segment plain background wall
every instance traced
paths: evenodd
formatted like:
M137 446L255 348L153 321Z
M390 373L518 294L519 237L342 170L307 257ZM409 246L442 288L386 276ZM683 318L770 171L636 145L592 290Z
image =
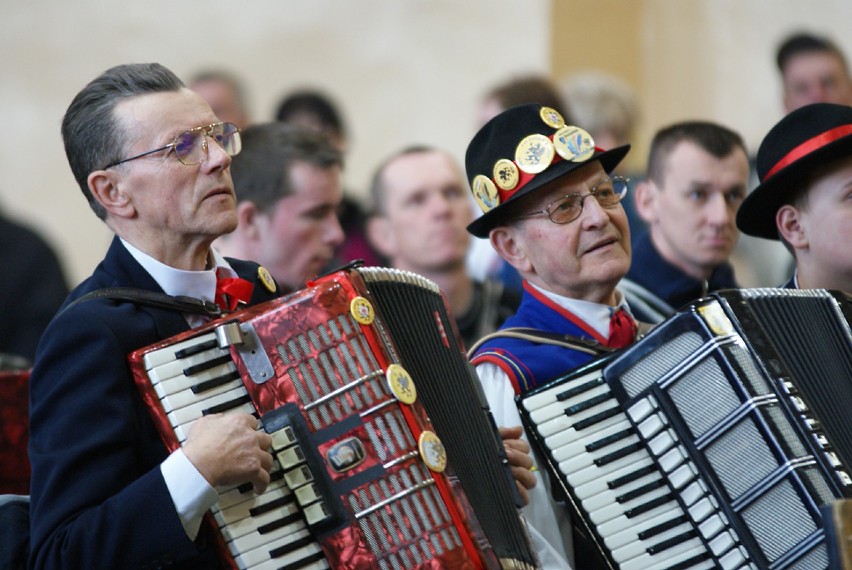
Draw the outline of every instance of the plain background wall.
M829 34L851 55L852 2L841 0L315 0L306 3L289 0L131 2L36 0L25 2L2 1L0 25L0 116L4 120L0 147L0 208L40 229L58 249L73 284L89 274L106 249L111 234L89 209L68 168L59 134L61 117L76 92L105 68L122 63L158 60L186 79L203 68L222 68L237 74L245 83L254 120L270 120L280 96L294 88L313 85L329 92L342 106L352 135L345 179L355 195L362 197L375 164L405 144L424 143L445 147L462 159L467 142L475 131L477 106L485 90L519 72L544 72L557 79L572 71L595 68L618 74L638 90L643 115L632 160L644 161L643 149L652 132L662 124L685 118L715 119L741 131L753 148L781 114L779 84L774 67L774 44L790 30L801 27Z

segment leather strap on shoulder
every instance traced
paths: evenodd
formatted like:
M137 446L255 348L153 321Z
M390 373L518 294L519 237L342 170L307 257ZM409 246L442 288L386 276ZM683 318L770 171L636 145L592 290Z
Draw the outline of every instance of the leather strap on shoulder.
M222 310L219 306L212 302L185 296L173 296L162 293L142 289L126 287L116 287L96 290L80 297L65 307L64 311L79 303L96 299L107 299L128 302L139 305L151 306L188 314L200 315L215 318L223 315Z

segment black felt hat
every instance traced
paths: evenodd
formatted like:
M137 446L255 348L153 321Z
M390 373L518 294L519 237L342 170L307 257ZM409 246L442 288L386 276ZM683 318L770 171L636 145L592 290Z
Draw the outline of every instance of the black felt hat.
M817 166L845 156L852 156L852 107L826 103L818 103L802 107L790 113L775 125L766 136L759 147L756 164L760 183L746 198L738 210L736 222L740 230L749 235L771 239L778 239L775 217L778 210L784 203L788 203L794 194L801 190L807 176Z
M467 178L474 196L483 214L466 228L476 237L487 237L491 229L507 220L520 199L552 181L594 161L599 161L606 172L610 173L621 161L630 149L628 144L609 150L595 147L590 135L581 128L565 124L561 115L553 109L536 104L528 104L508 109L493 118L480 129L468 145L465 162Z

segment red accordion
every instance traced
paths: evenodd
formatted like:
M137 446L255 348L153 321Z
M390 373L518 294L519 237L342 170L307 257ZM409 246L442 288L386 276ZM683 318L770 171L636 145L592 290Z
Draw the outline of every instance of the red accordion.
M273 439L273 482L265 493L255 496L249 485L220 490L220 499L210 516L220 532L222 557L237 568L535 568L536 562L521 516L502 447L471 367L464 357L442 295L434 284L410 273L374 268L347 269L319 279L297 293L215 320L202 327L133 353L129 358L137 383L169 450L179 448L194 420L208 413L252 412Z

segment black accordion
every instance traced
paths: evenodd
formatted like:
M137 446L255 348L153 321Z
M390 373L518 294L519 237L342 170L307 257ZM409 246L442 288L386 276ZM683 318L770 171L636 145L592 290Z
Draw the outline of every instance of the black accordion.
M538 564L518 507L517 493L496 428L473 370L462 351L442 294L434 283L411 273L375 268L347 268L310 282L304 290L230 315L129 356L136 381L169 450L178 448L194 421L205 414L239 411L256 414L273 439L273 481L263 494L255 495L249 485L220 490L220 499L208 518L216 530L223 559L233 568L272 569L372 568L392 570L447 568L511 568L530 570Z
M826 531L821 511L852 491L852 343L850 299L843 294L817 290L745 289L718 292L681 310L629 348L602 357L518 398L519 411L535 447L542 453L555 486L561 490L611 568L626 570L685 569L769 569L824 570L829 564Z

